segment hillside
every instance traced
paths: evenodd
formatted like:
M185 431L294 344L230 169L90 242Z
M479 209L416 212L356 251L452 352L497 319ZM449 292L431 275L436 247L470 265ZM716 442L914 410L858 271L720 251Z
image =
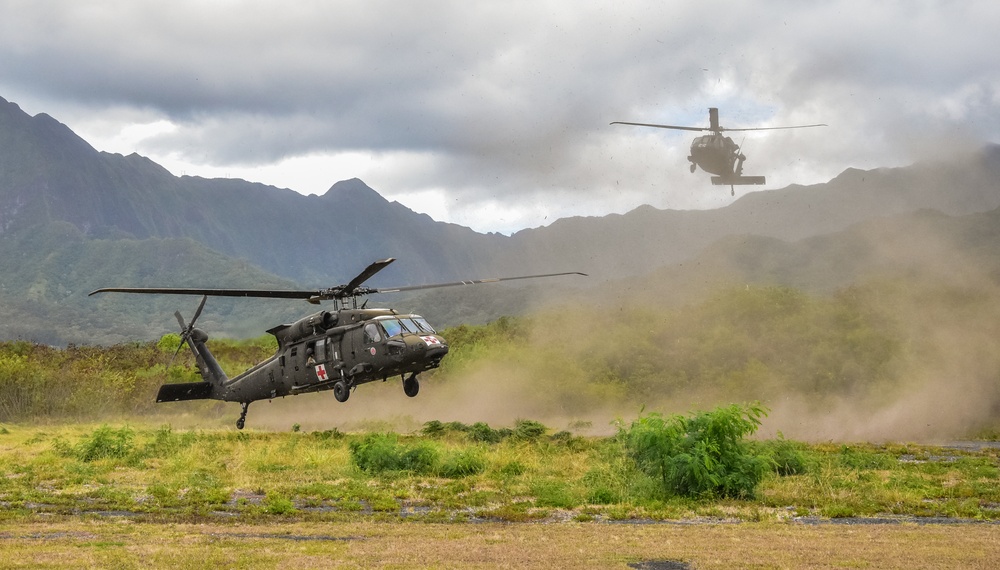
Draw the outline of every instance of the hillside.
M558 220L547 227L523 230L511 236L478 233L468 228L437 221L385 199L358 179L337 182L321 197L239 180L175 176L145 157L101 153L49 115L28 116L14 103L0 99L0 308L0 338L27 338L55 344L150 338L174 326L173 310L182 308L184 299L106 300L85 297L87 291L102 286L137 286L324 287L345 282L374 259L394 256L398 261L371 280L374 287L572 270L590 273L590 280L556 280L524 286L442 290L375 301L419 312L438 323L483 322L569 297L578 288L613 282L597 294L658 290L657 299L681 299L704 290L706 281L780 282L826 292L851 283L862 275L861 261L883 270L897 262L884 251L886 242L907 245L915 252L935 252L914 239L931 229L949 230L986 257L997 248L993 232L966 215L1000 208L1000 146L992 145L950 162L926 162L903 168L846 171L826 184L749 193L723 209L703 211L672 211L643 206L623 215ZM310 309L296 304L236 305L211 302L206 316L214 334L248 335ZM915 226L888 236L887 218ZM910 271L921 273L920 260L913 257ZM912 215L924 222L905 222Z

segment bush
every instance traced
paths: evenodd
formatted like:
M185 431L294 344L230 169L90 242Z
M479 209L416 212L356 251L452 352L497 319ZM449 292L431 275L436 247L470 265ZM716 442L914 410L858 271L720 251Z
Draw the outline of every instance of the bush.
M450 478L459 478L479 474L485 471L486 467L486 461L481 453L475 449L460 450L446 457L438 470L438 474L443 477Z
M116 430L108 426L102 426L94 431L90 436L83 439L75 446L71 446L61 441L55 441L56 450L62 455L76 458L80 461L89 462L104 459L123 459L132 455L136 450L134 443L135 432L126 426Z
M357 467L366 472L373 474L394 471L409 471L423 474L432 473L439 457L439 453L437 447L428 442L421 442L410 445L404 445L398 442L398 437L394 434L371 434L360 440L352 441L350 445L351 458Z
M476 442L489 443L499 443L504 439L512 435L513 431L508 428L495 429L483 422L477 422L470 427L468 434L469 439Z
M774 472L781 476L807 474L815 460L807 454L806 445L786 440L779 434L779 439L762 442L758 445L759 454L769 462Z
M513 432L513 437L517 439L533 441L544 435L549 429L539 422L531 420L519 420L515 421L515 426Z
M677 415L667 419L656 413L641 416L620 434L624 441L628 453L640 470L660 481L665 491L673 494L690 497L715 496L742 498L752 497L755 489L767 470L767 460L753 453L753 447L743 439L754 433L760 424L760 418L766 411L757 405L742 406L733 405L687 417Z

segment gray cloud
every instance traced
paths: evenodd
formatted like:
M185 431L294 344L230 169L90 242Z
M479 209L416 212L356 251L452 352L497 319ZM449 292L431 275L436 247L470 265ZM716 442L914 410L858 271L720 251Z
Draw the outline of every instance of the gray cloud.
M941 142L1000 140L1000 63L990 46L1000 23L1000 6L990 2L830 2L817 4L777 0L753 3L701 2L309 2L25 2L0 0L0 94L35 112L48 112L73 127L86 123L94 133L112 131L137 115L170 121L177 127L140 141L138 152L224 167L264 164L306 154L360 152L387 157L376 176L380 191L397 195L437 188L471 209L495 200L559 200L559 215L624 210L642 203L678 208L720 205L704 174L689 175L685 158L692 134L608 125L615 120L706 125L706 106L720 106L725 127L826 122L830 128L746 136L747 172L767 174L772 184L817 183L849 167L897 165L925 155ZM417 170L413 160L393 160L394 156L420 157Z

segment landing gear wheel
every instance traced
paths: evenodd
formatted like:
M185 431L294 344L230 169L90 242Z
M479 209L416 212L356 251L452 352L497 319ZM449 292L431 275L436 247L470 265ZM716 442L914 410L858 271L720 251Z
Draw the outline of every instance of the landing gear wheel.
M345 382L341 380L336 382L333 387L334 396L338 402L346 402L350 395L350 389Z
M403 381L403 390L405 394L409 397L414 397L418 394L419 390L419 382L416 376L417 375L413 375Z
M237 429L242 430L245 425L245 420L247 415L248 409L250 402L244 402L246 403L241 403L242 411L240 416L236 423Z

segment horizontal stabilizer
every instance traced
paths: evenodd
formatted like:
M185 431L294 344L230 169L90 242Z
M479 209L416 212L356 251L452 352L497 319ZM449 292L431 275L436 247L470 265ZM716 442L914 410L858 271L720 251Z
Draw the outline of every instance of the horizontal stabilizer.
M764 176L732 176L728 177L716 176L712 176L711 181L713 185L762 185L766 184Z
M211 398L213 385L208 382L193 382L189 383L165 384L160 386L156 401L157 403L166 402L206 399Z

